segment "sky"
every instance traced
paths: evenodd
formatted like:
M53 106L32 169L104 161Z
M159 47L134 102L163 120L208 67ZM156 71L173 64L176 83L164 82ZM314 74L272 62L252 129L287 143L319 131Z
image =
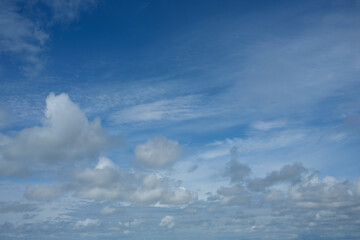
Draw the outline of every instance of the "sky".
M360 6L359 0L275 1L226 1L208 0L184 1L146 0L142 1L90 0L0 0L0 240L70 239L83 240L144 239L148 240L185 239L225 240L229 239L358 240L360 236Z

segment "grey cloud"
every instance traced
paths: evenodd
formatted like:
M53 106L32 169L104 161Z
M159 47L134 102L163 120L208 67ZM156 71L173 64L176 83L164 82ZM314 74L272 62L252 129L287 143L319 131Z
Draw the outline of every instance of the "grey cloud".
M19 162L11 161L4 159L0 151L0 176L8 176L19 175L19 174L23 175L27 175L29 172L29 171L26 166L20 163ZM1 150L1 146L0 148Z
M267 188L279 183L291 183L293 184L300 181L301 179L301 175L307 171L308 170L301 165L302 164L295 163L291 165L286 165L279 170L281 171L275 171L270 173L270 174L263 178L256 178L248 181L248 188L254 191L262 191L266 189Z
M231 155L231 159L227 164L227 166L224 173L224 176L229 177L232 183L233 182L234 183L243 182L246 177L250 175L251 171L250 167L237 161L237 151L238 151L236 147L234 147L230 149Z
M27 203L13 202L0 202L0 213L6 213L13 212L17 213L32 212L36 211L38 208L36 205Z
M192 166L188 169L187 173L191 173L197 170L198 169L198 165L194 165Z
M135 160L139 163L149 167L164 167L168 166L172 164L177 160L178 160L182 151L181 147L177 141L170 140L163 136L159 136L154 138L147 141L146 143L137 145L134 152L135 156Z
M76 196L80 198L102 200L107 200L122 199L126 197L127 192L135 189L138 177L134 175L124 173L122 170L109 159L101 157L98 162L95 168L87 168L83 170L78 170L74 172L72 181L69 188L74 189Z
M353 206L355 203L360 206L360 199L356 195L356 190L354 186L348 182L342 182L331 176L327 176L321 180L315 172L306 177L303 181L298 184L293 186L289 191L291 200L299 207L304 208L320 208L318 207L335 208L333 209Z
M194 192L192 192L183 187L172 186L170 180L167 178L163 178L156 174L150 174L145 176L142 183L141 187L134 192L131 198L140 204L152 204L156 203L172 205L179 205L188 203L193 201L197 199L197 194Z
M243 185L234 185L236 186L228 187L222 187L218 189L217 193L221 196L220 199L220 203L223 205L247 205L251 204L252 197L251 195L246 189Z
M46 104L45 117L42 126L38 126L21 130L15 137L11 138L4 144L0 146L0 164L3 163L4 167L1 175L11 175L22 172L23 168L36 166L40 164L60 165L79 160L90 160L97 156L100 151L114 143L114 139L107 134L102 127L99 119L95 119L93 122L89 122L85 115L76 104L72 102L67 94L56 95L52 93L46 98Z
M61 188L63 187L58 185L52 184L39 184L35 185L32 185L28 186L25 193L25 197L30 200L41 201L46 201L50 200L57 199L64 193L64 189Z

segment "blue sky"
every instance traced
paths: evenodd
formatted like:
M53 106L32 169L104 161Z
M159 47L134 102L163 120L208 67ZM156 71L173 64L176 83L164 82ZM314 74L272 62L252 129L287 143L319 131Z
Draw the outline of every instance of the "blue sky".
M0 0L0 239L170 239L226 239L359 239L360 235L360 147L360 28L360 1L145 1L45 0L23 1Z

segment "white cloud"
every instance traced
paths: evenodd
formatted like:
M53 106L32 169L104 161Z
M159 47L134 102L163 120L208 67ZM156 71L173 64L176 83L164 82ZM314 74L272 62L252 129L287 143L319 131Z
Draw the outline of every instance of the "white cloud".
M160 227L165 227L169 229L173 228L175 225L174 217L170 216L164 216L166 217L162 218L159 224Z
M108 147L112 142L112 138L105 132L101 126L100 119L96 119L92 122L89 122L85 115L76 104L72 102L67 94L56 95L52 93L46 98L46 105L45 116L42 126L37 126L21 130L15 137L9 139L7 143L0 146L0 158L2 155L2 161L12 164L17 164L24 167L32 167L39 163L44 164L62 164L80 160L90 160L97 156L102 149Z
M75 227L78 228L82 228L92 226L96 226L100 225L100 221L97 219L93 219L87 218L84 220L80 220L76 222Z
M180 156L181 152L181 148L178 142L168 139L164 136L160 136L149 140L146 143L137 145L134 152L136 161L150 167L163 167L168 166L175 162Z

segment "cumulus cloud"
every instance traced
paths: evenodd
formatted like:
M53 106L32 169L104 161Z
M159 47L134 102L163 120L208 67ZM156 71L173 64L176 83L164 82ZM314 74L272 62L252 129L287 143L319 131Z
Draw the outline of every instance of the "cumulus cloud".
M86 168L85 170L75 171L72 181L70 184L76 196L80 198L100 200L116 200L125 201L136 204L147 205L160 204L179 205L188 203L197 199L197 194L184 188L185 187L178 186L169 179L154 173L149 174L144 176L139 174L129 173L125 172L118 166L109 159L101 157L97 165L93 168Z
M136 161L147 166L152 167L163 167L168 166L174 163L180 156L181 152L181 148L178 142L168 139L163 136L159 136L154 138L147 141L146 143L137 145L134 152Z
M76 196L80 198L102 200L106 199L107 200L125 198L126 193L137 186L131 182L136 182L136 176L134 175L124 173L118 166L109 159L101 156L97 164L94 168L87 168L83 170L78 170L74 172L73 177L71 184L72 189L74 189Z
M100 119L96 119L92 122L89 122L85 115L76 104L72 102L67 94L56 95L52 93L46 99L46 107L42 126L37 126L21 130L15 137L9 139L7 143L0 146L0 156L1 162L9 163L9 168L4 164L6 170L1 172L9 172L14 174L20 171L22 167L33 165L37 163L46 164L61 164L78 160L90 160L97 156L101 150L112 144L112 139L104 130L101 125Z
M132 195L131 199L140 204L147 204L156 203L174 205L179 205L188 203L193 201L197 199L197 194L194 192L192 192L183 187L172 186L170 180L167 178L162 177L157 174L152 173L144 177L142 183L141 187L136 190Z
M59 198L63 193L63 189L59 186L54 184L50 185L51 184L39 184L35 185L32 185L28 186L25 193L25 197L30 200L41 201L43 201L55 199Z
M297 206L303 208L331 208L335 209L339 208L352 206L355 202L360 203L356 198L352 185L348 182L343 182L331 176L327 176L322 179L319 178L317 173L312 173L306 177L303 181L296 185L295 185L290 189L289 194L290 197Z
M166 217L162 218L159 224L160 227L165 227L169 229L173 228L175 225L174 217L170 216L164 216Z

